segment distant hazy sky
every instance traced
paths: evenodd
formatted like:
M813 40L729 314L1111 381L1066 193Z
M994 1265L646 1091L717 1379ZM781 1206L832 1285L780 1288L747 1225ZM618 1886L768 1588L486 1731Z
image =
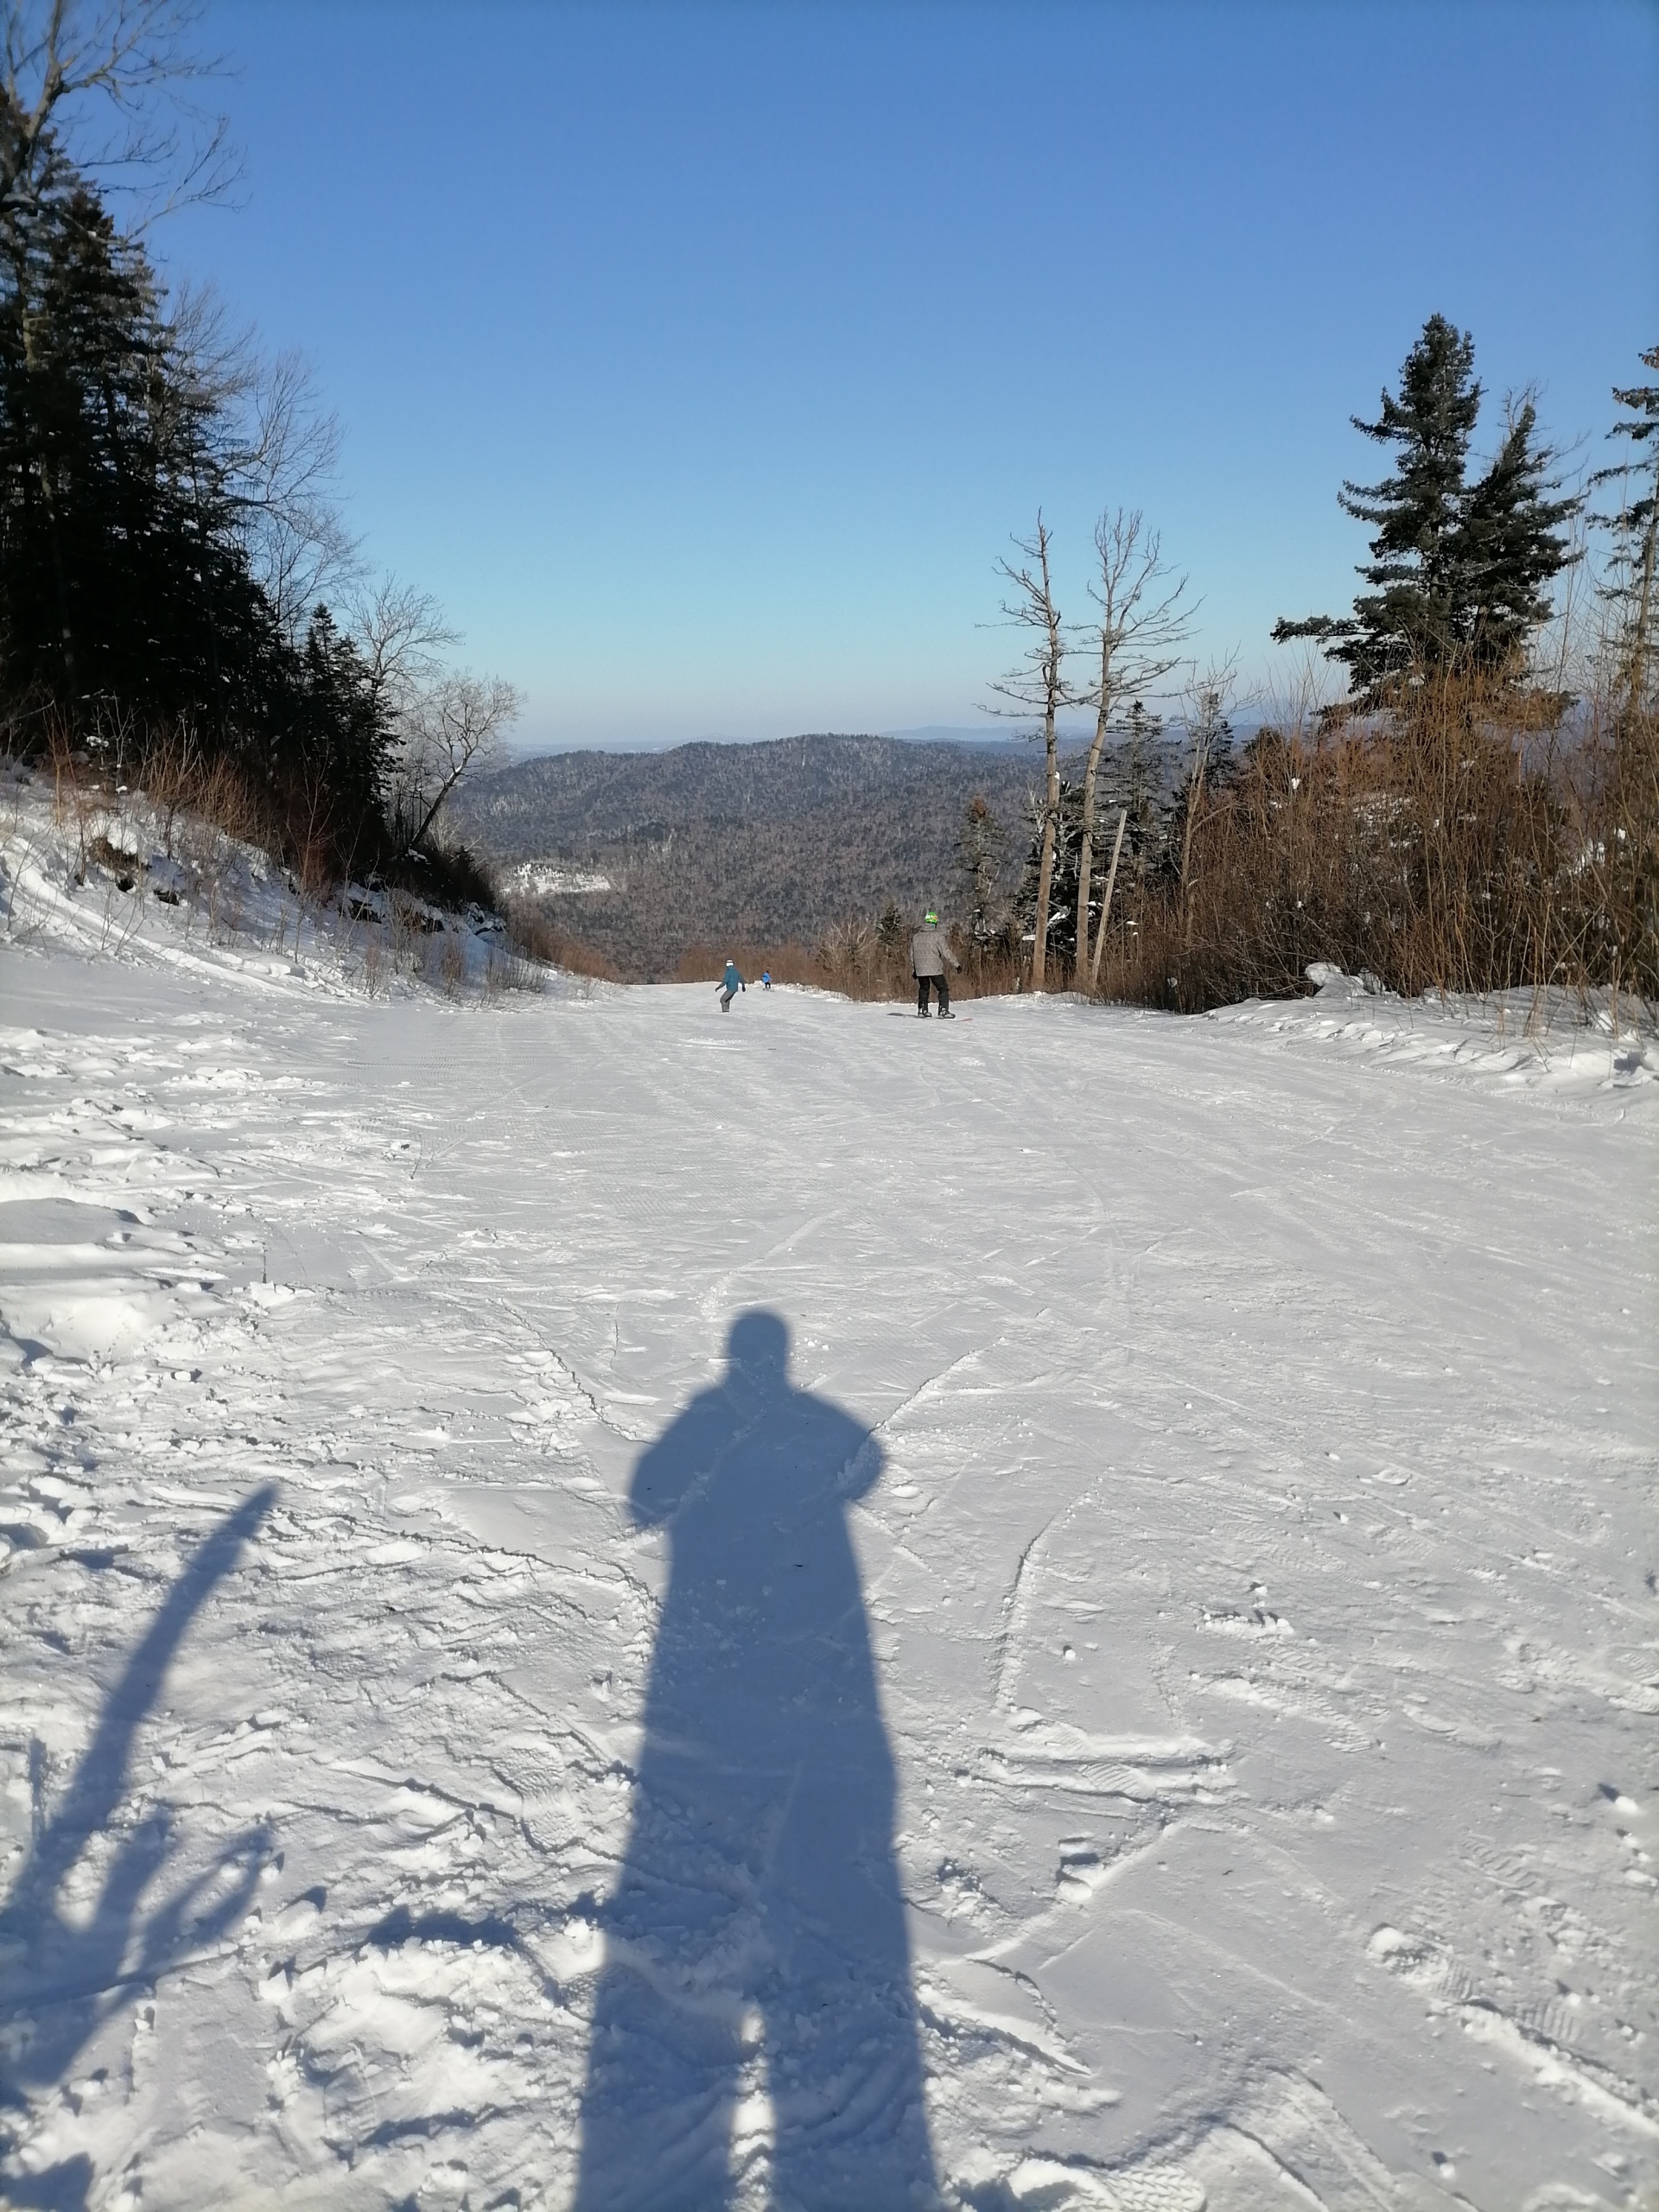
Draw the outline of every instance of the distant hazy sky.
M1055 529L1066 611L1082 613L1091 523L1106 504L1141 506L1204 601L1199 652L1242 646L1248 673L1270 671L1274 616L1345 605L1363 537L1334 505L1338 480L1377 467L1347 417L1369 412L1433 309L1473 332L1491 435L1506 389L1535 382L1551 433L1599 442L1641 347L1659 341L1659 8L1639 4L1423 4L868 5L437 5L217 0L206 32L237 69L223 96L245 158L239 205L175 219L157 242L175 269L214 278L272 347L302 347L343 424L345 504L371 561L435 592L466 633L465 656L528 694L522 741L612 744L970 722L1012 641L997 629L996 557L1042 505Z

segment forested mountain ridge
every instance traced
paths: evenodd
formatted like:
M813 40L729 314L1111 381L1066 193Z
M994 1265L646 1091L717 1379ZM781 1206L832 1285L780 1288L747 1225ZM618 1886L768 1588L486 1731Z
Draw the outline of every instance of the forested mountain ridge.
M501 864L544 859L577 865L607 879L607 891L547 894L542 902L560 927L605 953L631 978L667 977L692 944L813 941L837 921L876 915L891 899L907 914L931 900L949 912L958 882L958 848L969 802L981 794L1009 833L1006 857L1010 884L1017 877L1027 840L1027 814L1037 761L1023 744L926 744L874 736L821 734L741 746L702 741L653 754L571 753L527 760L459 791L447 810L447 828Z
M921 800L944 783L1019 796L1030 780L1032 755L1018 741L977 746L917 742L865 734L811 734L744 745L702 740L657 753L575 752L528 759L478 780L453 804L453 820L483 836L486 822L492 850L504 858L620 837L700 821L788 821L829 805L908 793Z

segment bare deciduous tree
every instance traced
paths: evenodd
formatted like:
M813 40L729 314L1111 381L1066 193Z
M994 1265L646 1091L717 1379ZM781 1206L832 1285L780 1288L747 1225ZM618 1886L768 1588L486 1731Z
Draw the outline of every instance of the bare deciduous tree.
M410 704L403 731L396 818L411 847L419 846L445 799L468 771L487 759L521 708L516 687L503 679L461 672L444 674L416 694Z
M442 652L460 640L432 596L388 575L357 598L350 610L351 632L365 671L371 698L395 741L395 766L391 814L397 836L410 847L419 846L444 802L467 772L488 760L520 708L520 696L510 682L448 668Z
M1088 973L1088 988L1091 993L1097 990L1103 956L1107 939L1107 926L1128 817L1128 808L1125 806L1120 810L1109 864L1105 889L1103 894L1100 926L1096 933L1095 947Z
M210 289L183 289L171 306L166 327L182 397L218 425L211 454L218 489L233 511L251 567L290 644L297 644L317 603L344 588L360 568L356 546L341 521L335 503L335 478L341 441L338 422L319 400L308 365L297 352L263 356L252 330L230 328L221 300Z
M289 639L296 640L311 608L343 586L359 564L357 546L345 528L334 502L334 480L340 445L339 421L318 404L308 366L299 354L287 351L258 369L251 386L245 419L249 435L239 461L245 497L245 537L253 569Z
M195 0L4 0L0 19L0 223L24 218L48 185L54 163L66 153L109 186L132 188L141 176L164 182L164 207L214 195L226 188L232 175L226 120L198 108L183 94L185 86L218 74L219 64L196 52L194 38L202 10Z
M1033 632L1033 642L1020 664L991 688L1011 705L988 710L1022 721L1039 716L1046 753L1046 780L1030 988L1036 993L1045 989L1046 953L1060 796L1057 724L1058 713L1073 701L1063 672L1066 650L1065 627L1054 598L1051 571L1052 536L1039 509L1033 537L1013 541L1024 559L1018 568L1006 559L998 563L999 572L1014 588L1013 596L1001 604L1006 620Z
M1090 975L1098 968L1090 954L1090 924L1098 767L1107 738L1129 698L1147 696L1176 667L1195 609L1182 605L1186 586L1185 576L1173 580L1161 563L1160 534L1146 531L1141 512L1121 509L1102 514L1093 534L1099 567L1090 593L1099 608L1097 671L1093 683L1078 695L1078 703L1095 708L1096 722L1084 772L1076 938L1077 975Z
M442 678L442 650L459 642L461 633L448 625L434 597L388 575L372 588L359 594L350 606L350 631L367 671L373 702L400 733L419 699Z

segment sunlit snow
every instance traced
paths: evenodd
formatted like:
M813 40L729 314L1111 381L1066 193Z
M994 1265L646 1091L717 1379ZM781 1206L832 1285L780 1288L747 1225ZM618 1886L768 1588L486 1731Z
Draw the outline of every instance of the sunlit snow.
M9 853L3 1025L4 1917L0 1925L1 2197L54 2206L925 2206L1176 2209L1634 2206L1659 2182L1654 1887L1658 1876L1654 1056L1616 1017L1528 1034L1528 1008L1404 1007L1332 978L1317 998L1187 1020L1034 1000L964 1003L953 1026L806 993L575 986L484 1001L409 986L370 998L344 936L294 954L69 869L41 817Z

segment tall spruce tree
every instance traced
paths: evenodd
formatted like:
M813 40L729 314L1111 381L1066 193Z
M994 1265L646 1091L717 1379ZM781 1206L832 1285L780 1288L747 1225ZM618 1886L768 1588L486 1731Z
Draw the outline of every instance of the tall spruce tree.
M1510 409L1503 437L1489 468L1466 495L1455 543L1458 644L1471 665L1484 675L1514 678L1523 673L1528 645L1550 612L1549 584L1573 556L1566 527L1583 505L1580 496L1551 497L1560 487L1554 450L1537 441L1535 406L1529 399Z
M291 726L301 771L315 791L326 795L333 842L339 855L348 862L372 857L384 807L394 743L390 717L373 685L368 668L354 641L340 633L327 607L319 604L312 618L302 650L303 690Z
M980 956L997 936L1001 921L999 890L1007 835L982 794L975 794L966 807L958 849L958 868L967 904L969 941Z
M1630 411L1607 435L1629 441L1636 449L1628 461L1595 471L1589 481L1598 490L1616 486L1620 495L1618 505L1592 518L1611 535L1611 557L1599 591L1611 613L1614 677L1620 707L1628 714L1652 709L1659 683L1659 384L1613 389L1616 404ZM1643 365L1659 373L1659 346L1641 353Z
M392 745L391 708L361 654L321 607L296 649L250 561L236 429L227 417L226 385L183 342L141 245L120 234L97 196L61 156L43 163L41 189L0 207L0 709L17 729L48 712L82 740L133 727L145 736L184 734L196 751L232 755L289 817L302 812L314 849L320 822L336 863L369 856L381 841Z
M1169 816L1161 796L1166 787L1162 767L1164 727L1162 717L1148 712L1138 698L1132 704L1109 804L1122 808L1127 817L1125 852L1132 878L1141 881L1158 865L1166 842Z
M265 601L251 575L216 442L216 407L165 320L158 287L140 245L121 237L94 194L60 163L56 189L42 196L28 224L9 225L0 253L0 679L8 702L49 699L73 728L90 730L111 708L151 723L186 715L213 743L269 721L288 676Z
M89 104L109 101L126 127L89 142L99 162L127 180L167 166L203 119L187 109L177 137L161 120L173 80L195 73L187 34L193 10L168 0L126 0L107 10L25 10L0 85L0 724L9 742L28 747L62 734L96 746L110 734L235 760L289 846L321 868L369 861L394 843L387 819L395 753L408 777L411 705L430 707L443 795L512 709L511 686L438 671L421 650L451 639L419 595L385 591L368 622L368 657L318 607L305 630L302 612L323 575L344 566L350 549L327 498L331 425L310 414L292 364L264 367L217 337L211 315L169 302L139 239L123 235L70 149ZM179 188L213 195L222 142L210 123Z
M1370 708L1394 702L1408 678L1459 671L1506 681L1522 675L1527 644L1548 611L1548 587L1571 557L1564 526L1577 510L1577 499L1555 498L1554 451L1538 442L1535 410L1529 401L1513 410L1492 465L1475 484L1467 482L1468 456L1482 402L1471 338L1437 314L1430 316L1402 365L1398 394L1384 391L1376 421L1351 417L1355 429L1396 454L1393 473L1375 485L1344 482L1338 497L1345 513L1374 527L1370 561L1357 571L1371 589L1357 595L1351 616L1282 619L1274 626L1275 642L1308 637L1324 642L1328 658L1347 666L1354 699Z

